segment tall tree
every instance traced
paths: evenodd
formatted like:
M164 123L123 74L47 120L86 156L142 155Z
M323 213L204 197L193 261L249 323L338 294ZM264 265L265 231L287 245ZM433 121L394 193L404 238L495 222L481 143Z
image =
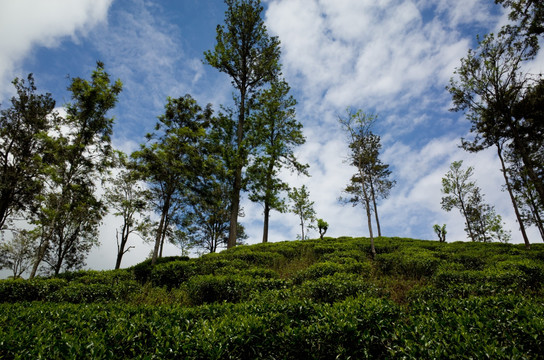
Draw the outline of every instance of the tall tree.
M212 114L211 104L203 110L189 94L177 99L169 98L165 108L165 114L159 117L155 129L158 133L150 133L146 135L150 143L142 145L139 151L134 152L132 156L136 161L138 170L150 186L156 209L160 216L152 257L153 266L159 256L159 251L164 240L171 221L176 211L182 208L188 192L192 190L197 179L205 170L205 159L202 155L202 142L206 135L206 130Z
M340 200L347 202L351 202L354 206L361 203L365 209L371 244L371 250L373 257L375 254L374 239L374 235L372 227L372 212L374 212L379 234L381 236L381 229L379 225L379 218L377 212L377 198L381 197L386 198L394 182L388 179L390 172L387 165L383 164L379 158L379 153L381 146L379 136L373 134L371 129L378 116L370 114L366 114L361 110L354 112L348 109L346 118L339 117L339 121L343 129L347 134L350 148L349 163L356 168L357 173L352 176L344 191L350 198Z
M295 108L296 102L294 98L288 95L290 89L285 80L273 82L270 88L262 91L257 101L256 111L252 114L254 127L252 133L257 151L248 170L248 177L250 194L248 199L263 204L264 210L263 233L262 242L268 242L268 233L270 210L276 210L283 213L286 209L286 205L281 193L288 191L289 185L279 178L278 173L284 167L300 174L309 175L307 171L308 165L298 163L294 153L294 148L305 143L305 139L302 133L302 124L295 119Z
M495 3L501 4L506 8L510 10L508 18L515 23L509 24L501 28L501 32L510 36L513 40L521 38L527 45L531 47L533 55L537 53L539 49L539 41L538 37L544 35L544 3L540 0L495 0Z
M12 270L13 278L18 278L31 267L33 263L35 250L37 245L38 235L36 231L18 230L10 240L0 244L0 269L6 267Z
M502 221L500 216L496 214L493 207L483 202L483 196L480 189L471 178L474 174L472 166L462 170L463 161L454 161L442 181L442 192L444 195L441 200L442 208L448 212L455 208L459 209L465 220L465 230L472 241L487 242L494 238L506 242L508 234L502 228Z
M288 195L292 202L291 211L297 215L300 219L301 233L301 240L307 239L308 235L308 229L315 228L312 224L315 220L314 202L310 201L309 192L304 184L300 189L294 188L290 190Z
M55 103L50 94L37 94L33 76L29 74L26 82L17 78L12 82L16 89L18 95L12 98L10 107L0 112L0 232L4 227L7 219L15 212L27 209L32 205L36 203L35 198L42 188L44 167L43 156L48 142L46 140L48 132L52 125L52 120L56 115L54 111Z
M115 269L119 269L120 267L123 255L129 251L133 246L127 247L128 241L131 234L139 234L146 231L146 222L138 221L138 216L150 209L148 204L150 196L149 192L141 183L136 172L131 169L125 154L119 152L119 167L117 175L109 181L110 185L105 189L105 197L107 205L114 210L113 215L121 217L123 222L120 231L116 228L117 254Z
M104 69L103 63L98 62L90 81L80 78L73 78L68 89L72 94L72 102L66 105L66 118L59 118L57 131L52 135L48 152L45 156L48 164L46 189L41 198L40 208L33 214L33 220L40 232L41 241L30 277L34 277L42 259L49 264L50 271L56 275L63 269L76 269L84 265L84 259L90 250L97 242L98 226L105 211L104 205L96 196L96 183L112 165L112 157L111 136L114 119L107 116L107 112L114 107L122 87L120 80L111 83L109 75Z
M519 225L526 247L530 246L519 207L511 186L505 161L505 147L508 147L522 159L525 171L531 180L539 197L540 204L544 201L544 185L539 175L542 171L542 163L534 162L534 142L530 141L533 132L541 131L540 122L525 121L532 116L517 116L516 112L525 97L530 95L536 81L521 71L522 62L532 58L530 47L523 42L513 42L504 35L495 36L490 34L480 41L476 51L469 50L467 57L461 60L461 65L456 71L458 79L451 79L449 88L454 104L453 111L464 111L472 124L471 132L475 135L472 141L462 140L462 145L465 150L475 152L492 146L496 148L505 182Z
M72 102L66 105L66 118L57 117L57 129L50 137L48 150L43 160L48 163L45 190L40 197L40 206L33 214L32 221L40 232L40 243L30 277L34 277L41 262L45 261L56 276L62 269L75 269L81 267L88 252L97 242L98 225L105 212L105 207L95 194L96 182L111 166L111 136L114 119L106 116L107 112L114 107L122 87L120 80L112 84L103 64L98 62L90 81L80 78L73 78L68 89L72 94Z
M233 189L230 210L230 222L228 248L236 246L236 235L239 209L240 195L243 185L242 170L247 165L248 147L246 136L248 115L251 111L252 103L257 91L264 85L275 79L280 71L279 59L280 55L279 40L275 37L269 36L261 16L263 9L259 0L224 0L228 8L225 15L225 25L217 25L216 45L212 51L204 52L205 62L222 72L226 73L232 80L232 84L237 91L235 98L238 119L236 125L236 146Z

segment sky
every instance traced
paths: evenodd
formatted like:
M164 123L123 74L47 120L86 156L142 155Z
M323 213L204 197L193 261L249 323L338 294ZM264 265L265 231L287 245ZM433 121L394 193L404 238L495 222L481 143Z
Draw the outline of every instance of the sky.
M451 96L445 88L468 49L476 47L476 36L496 31L508 20L504 10L490 0L263 0L263 19L270 35L280 37L282 72L297 102L297 119L303 124L306 143L296 150L299 161L310 164L310 177L282 173L291 186L307 185L318 217L330 223L327 236L368 236L365 211L361 206L341 205L338 199L355 169L347 164L347 140L338 123L338 116L345 117L347 107L379 116L374 130L382 139L381 161L389 165L396 184L389 197L378 205L382 235L436 240L433 224L447 224L447 241L466 241L463 218L457 211L447 212L441 209L441 180L452 161L463 160L465 166L474 166L475 180L485 195L485 201L494 206L512 232L512 243L522 242L509 197L504 190L500 165L493 149L474 154L459 149L461 137L469 137L470 124L462 113L451 113ZM0 102L5 109L14 91L10 81L33 72L39 92L50 92L60 107L71 99L66 89L70 77L89 77L98 60L104 62L107 72L124 83L117 107L110 113L116 118L113 141L115 147L128 153L137 149L163 112L167 97L193 96L201 106L211 103L216 111L223 105L231 106L233 90L229 78L203 62L203 53L215 45L216 25L223 23L226 5L219 0L0 0ZM115 229L121 221L110 214L104 219L100 234L101 246L93 250L87 260L87 269L110 269L114 267L116 252ZM301 230L295 214L271 212L269 241L294 240ZM260 242L262 235L263 208L243 198L244 217L240 219L249 235L248 244ZM152 249L136 237L129 242L136 247L123 257L123 268L143 261ZM543 52L526 68L535 73L544 72L544 56ZM541 240L534 229L529 229L529 238L533 243ZM164 255L178 255L180 250L170 245ZM319 237L315 230L310 236Z

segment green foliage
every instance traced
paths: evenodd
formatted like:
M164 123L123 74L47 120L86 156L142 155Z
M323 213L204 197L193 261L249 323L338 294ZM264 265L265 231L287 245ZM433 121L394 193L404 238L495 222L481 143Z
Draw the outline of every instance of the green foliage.
M38 278L31 280L16 279L0 280L0 298L2 302L21 302L43 300L48 300L55 292L67 285L67 281L60 279L46 279Z
M528 251L521 245L464 242L448 243L396 238L375 238L377 254L374 261L370 256L370 239L344 237L243 246L195 259L179 257L165 258L152 268L149 260L130 269L110 271L82 271L61 274L59 279L0 280L0 358L88 357L93 358L183 358L187 359L234 358L328 359L333 358L389 359L456 358L465 353L480 358L514 359L539 358L544 336L543 263L544 245L536 244ZM147 279L145 284L136 283L136 279Z
M428 277L433 275L436 270L443 261L440 259L431 251L417 247L405 247L404 249L391 253L377 254L375 259L377 266L382 273L390 275L403 275L415 278Z
M132 267L131 269L134 275L135 280L143 284L151 280L151 275L153 267L151 264L152 260L149 259ZM186 261L190 258L186 256L174 256L168 257L158 258L156 265L169 262L181 260L179 261Z
M54 110L55 102L50 94L37 94L33 76L29 73L27 80L15 78L12 83L18 94L11 99L11 107L0 110L0 229L3 229L7 219L17 212L27 210L36 205L36 196L43 189L46 163L43 158L44 154L48 148L48 132L53 125L53 120L57 115Z
M315 210L313 209L314 203L313 201L310 201L309 192L304 184L300 189L296 188L291 189L288 195L292 203L290 209L293 213L297 215L300 221L301 231L300 239L304 240L308 238L308 230L316 227L312 224L315 220Z

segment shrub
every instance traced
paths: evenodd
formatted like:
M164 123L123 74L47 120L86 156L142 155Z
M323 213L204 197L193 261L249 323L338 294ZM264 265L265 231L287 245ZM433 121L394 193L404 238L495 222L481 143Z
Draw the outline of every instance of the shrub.
M174 261L165 263L157 265L152 269L150 278L151 282L154 286L164 286L170 289L179 286L195 274L195 266L193 262L185 261Z
M297 284L301 284L305 281L310 280L314 280L319 278L337 273L369 274L371 269L370 263L362 263L355 261L347 261L346 265L330 261L322 262L316 263L297 273L293 280Z
M134 275L134 279L139 282L143 284L150 280L152 269L151 262L151 258L143 262L136 265L130 268ZM187 261L191 259L186 256L174 256L170 257L156 258L156 266L160 264L175 261Z
M343 300L349 297L355 297L364 294L375 296L377 293L377 289L372 285L366 282L361 278L355 274L335 273L335 274L304 282L301 287L300 293L305 297L317 302L322 302L331 303Z
M39 278L31 280L17 279L0 280L0 301L5 302L39 301L43 300L47 300L57 291L65 287L67 283L66 280L60 279L48 279Z
M249 267L249 265L244 261L240 259L227 259L222 257L221 254L209 254L205 256L195 260L194 262L195 268L195 274L201 275L218 274L223 274L228 273L234 270L235 272L240 271Z
M131 294L141 287L134 281L126 281L115 285L101 284L100 283L86 284L75 282L71 283L52 294L48 300L56 302L82 303L105 302L126 300L129 296Z
M375 260L381 272L388 275L402 275L415 278L419 278L432 276L436 270L443 261L437 257L431 251L418 248L407 248L400 251L391 253L377 254Z
M199 275L191 278L186 285L189 298L192 304L197 305L218 302L238 302L248 295L252 288L251 279L245 277L235 276L229 276Z

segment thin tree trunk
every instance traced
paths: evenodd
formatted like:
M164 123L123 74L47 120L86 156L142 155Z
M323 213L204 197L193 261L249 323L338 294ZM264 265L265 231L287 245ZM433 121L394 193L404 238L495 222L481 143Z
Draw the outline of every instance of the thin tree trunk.
M376 253L373 233L372 226L372 216L371 212L370 201L365 184L365 177L361 168L361 164L359 164L359 174L361 178L361 186L365 204L368 228L371 245L371 255L374 260Z
M163 249L167 231L169 226L169 221L170 219L168 215L166 217L165 224L164 224L161 238L159 254L158 257L161 258L163 257Z
M164 227L167 214L169 210L170 204L170 196L169 196L165 199L165 203L163 207L160 221L156 236L153 254L151 264L153 267L156 263L158 255Z
M375 192L373 184L373 182L371 179L370 184L371 192L373 205L376 223L377 225L378 237L380 237L382 236L378 213L376 200L375 196Z
M300 217L301 221L301 240L304 240L305 239L304 228L304 222L302 214Z
M497 142L497 151L501 164L503 176L506 184L508 193L509 193L516 216L525 245L528 250L530 247L530 243L528 239L523 221L521 217L515 197L509 180L507 174L507 170L505 166L504 161L502 154L502 150L501 146Z

